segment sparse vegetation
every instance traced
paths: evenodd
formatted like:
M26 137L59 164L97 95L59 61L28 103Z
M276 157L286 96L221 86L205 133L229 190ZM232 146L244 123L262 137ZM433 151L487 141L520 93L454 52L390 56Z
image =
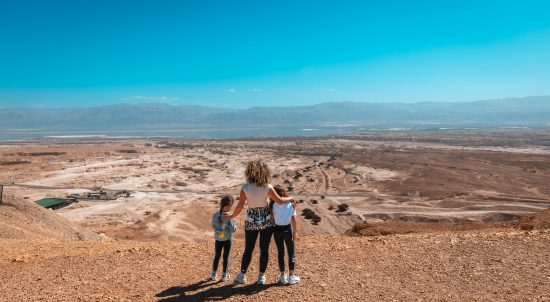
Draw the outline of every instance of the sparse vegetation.
M57 156L64 155L67 153L65 152L30 152L28 153L20 152L16 154L20 156Z
M306 209L302 210L302 217L303 215L305 219L307 219L311 220L313 224L317 224L321 221L321 217L317 215L314 211L308 208L304 208Z
M29 161L20 160L16 160L14 161L4 161L0 162L0 165L6 166L10 165L14 165L25 164L32 163Z
M336 212L343 213L341 212L345 212L349 209L349 205L348 205L344 203L337 205L337 208Z
M119 149L121 150L117 150L117 152L122 153L130 154L134 154L139 153L139 151L132 149Z
M308 208L306 208L302 210L302 217L303 215L305 219L311 219L315 213L314 212L314 211Z

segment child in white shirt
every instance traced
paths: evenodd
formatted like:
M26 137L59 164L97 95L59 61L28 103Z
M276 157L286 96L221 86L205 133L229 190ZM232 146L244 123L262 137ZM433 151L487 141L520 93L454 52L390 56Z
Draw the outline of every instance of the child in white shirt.
M275 223L274 230L274 237L278 252L278 258L280 273L279 282L282 284L295 284L299 282L300 278L294 274L295 264L295 250L296 228L296 203L278 204L270 200L269 206ZM285 244L288 253L289 267L289 276L287 277L285 270L284 255L285 257ZM280 185L273 187L279 196L286 197L287 195L285 191Z

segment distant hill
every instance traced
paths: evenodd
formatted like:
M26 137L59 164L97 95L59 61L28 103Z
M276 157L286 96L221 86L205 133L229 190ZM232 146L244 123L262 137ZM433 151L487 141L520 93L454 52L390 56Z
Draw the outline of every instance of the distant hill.
M59 109L49 108L16 108L0 109L0 129L43 129L66 130L82 130L86 129L97 130L122 129L136 129L161 128L181 126L195 126L206 120L212 115L224 112L231 112L231 110L186 105L176 106L165 104L119 104L114 105L86 108L63 108Z
M0 109L0 129L88 130L156 129L210 127L214 128L233 127L310 127L337 126L400 127L423 128L432 126L444 127L550 126L550 96L531 97L465 102L382 103L348 102L336 102L307 106L277 107L255 107L243 110L235 110L185 105L179 106L164 104L124 104L86 108L45 109L27 108L14 108Z

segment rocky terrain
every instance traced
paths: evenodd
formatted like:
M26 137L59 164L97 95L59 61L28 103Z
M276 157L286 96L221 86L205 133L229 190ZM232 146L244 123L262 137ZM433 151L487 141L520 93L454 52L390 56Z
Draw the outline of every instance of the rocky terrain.
M248 284L235 286L230 283L208 282L212 252L212 243L186 243L173 241L151 242L106 239L98 240L82 237L68 241L57 238L48 239L33 236L23 239L2 233L0 252L0 301L195 301L216 300L241 301L274 300L281 301L297 299L305 301L402 301L416 300L439 301L550 301L550 231L548 227L550 212L546 211L524 219L521 225L529 222L531 230L522 230L520 226L510 224L472 230L426 230L418 233L378 236L342 236L326 235L303 237L297 241L298 268L303 282L293 286L277 286L276 261L272 260L268 269L268 285L262 286L253 284L258 258L254 258L250 271ZM7 205L0 206L1 218L12 226L16 224L33 226L41 222L28 223L5 214L11 206L20 202L9 201ZM232 273L236 272L242 252L242 241L237 240L232 255ZM56 234L73 234L60 225ZM406 223L400 227L414 227L414 223ZM276 253L272 245L271 254Z
M4 201L0 209L0 301L183 301L226 300L383 301L427 300L432 301L550 301L550 178L550 152L542 137L492 135L490 144L474 145L472 136L418 134L419 141L409 141L394 133L385 141L367 134L352 137L229 141L181 141L66 139L0 144L0 183L4 184ZM213 251L209 219L222 193L238 194L245 162L252 158L264 158L273 169L273 183L285 186L298 201L299 216L298 271L304 281L294 286L278 286L274 244L266 287L254 285L258 259L254 258L246 286L207 282ZM33 202L44 197L64 197L68 194L91 192L100 188L109 193L128 192L112 200L84 200L53 212L40 207ZM231 258L233 276L237 272L243 247L242 214Z

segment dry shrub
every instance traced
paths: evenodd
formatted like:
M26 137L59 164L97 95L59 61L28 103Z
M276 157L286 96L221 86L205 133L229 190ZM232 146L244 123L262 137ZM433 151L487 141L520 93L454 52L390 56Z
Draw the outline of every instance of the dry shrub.
M29 161L20 160L17 160L13 161L4 161L0 162L0 165L5 166L12 165L27 164L31 162Z
M313 224L317 224L321 221L321 217L317 215L314 211L308 208L304 208L306 209L302 210L302 215L303 215L305 219L309 219L311 220Z
M16 153L20 156L57 156L64 155L67 153L65 152L32 152L28 153L20 152L18 153Z
M115 150L120 153L132 154L139 153L139 151L132 149L123 149L119 150Z
M337 208L336 212L343 213L341 212L345 212L349 209L349 205L348 205L344 203L337 205Z

